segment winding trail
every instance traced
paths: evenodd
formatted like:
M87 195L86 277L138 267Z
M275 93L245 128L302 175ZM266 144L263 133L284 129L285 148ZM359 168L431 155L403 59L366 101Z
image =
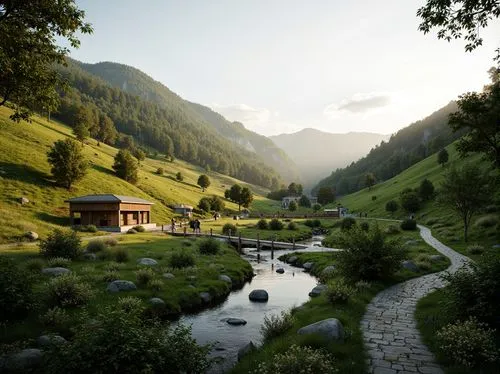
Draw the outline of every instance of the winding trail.
M376 374L444 374L443 370L437 364L433 355L424 344L421 339L414 316L418 300L435 289L444 287L445 283L439 276L444 272L454 272L468 263L470 259L456 252L435 239L428 228L419 225L420 234L424 241L452 261L449 268L442 272L425 275L390 287L377 294L368 305L361 324L364 341L369 357L369 373Z

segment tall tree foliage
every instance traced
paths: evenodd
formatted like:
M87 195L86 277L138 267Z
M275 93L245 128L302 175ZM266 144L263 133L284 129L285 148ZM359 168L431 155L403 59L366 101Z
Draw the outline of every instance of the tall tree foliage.
M17 104L16 109L11 118L15 120L28 119L33 110L53 110L57 107L58 98L56 87L61 83L58 73L52 69L52 64L63 64L65 57L68 53L68 48L56 45L56 37L65 39L72 48L78 48L80 43L77 37L78 32L86 34L93 32L90 24L84 22L85 13L76 6L74 0L32 0L28 1L14 0L0 0L0 107L9 100Z
M115 155L113 168L116 172L117 176L123 179L132 184L136 184L138 180L138 167L137 163L131 153L127 150L121 150Z
M253 194L247 186L242 188L239 184L234 184L231 188L225 191L225 197L230 200L238 204L238 209L240 212L242 206L248 208L254 199Z
M211 182L208 176L204 174L203 174L199 176L197 183L202 189L203 193L205 190L205 189L209 187L211 183Z
M88 164L82 153L81 145L71 139L68 138L64 140L59 140L54 143L47 155L48 161L51 165L51 172L58 184L68 189L71 189L72 185L83 178L85 175L87 170Z
M447 150L444 147L438 154L438 162L443 168L446 163L447 163L449 159L449 155Z
M317 196L318 203L319 203L323 205L334 202L335 200L335 192L333 188L332 187L324 186L325 187L320 187Z

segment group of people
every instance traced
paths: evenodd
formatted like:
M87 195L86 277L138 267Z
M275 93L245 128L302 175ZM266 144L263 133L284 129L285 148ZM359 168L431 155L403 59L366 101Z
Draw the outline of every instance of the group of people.
M193 231L193 233L201 233L201 223L198 218L197 220L192 220L189 222L189 226ZM177 222L175 218L172 218L171 221L171 231L172 233L176 232L177 224ZM181 228L183 227L183 223L184 222L180 221L179 226Z

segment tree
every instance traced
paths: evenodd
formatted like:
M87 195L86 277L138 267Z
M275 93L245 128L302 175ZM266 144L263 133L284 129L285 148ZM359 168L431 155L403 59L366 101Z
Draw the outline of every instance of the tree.
M299 206L306 207L310 208L311 207L311 203L308 197L304 195L303 194L299 200Z
M89 130L91 123L91 115L88 109L82 106L80 106L75 114L73 129L73 131L77 139L83 143L86 138L90 136L90 132Z
M241 191L241 194L239 204L241 204L243 207L248 208L253 201L254 197L253 198L253 194L251 191L248 187L243 187Z
M419 195L421 199L425 201L429 200L433 197L435 189L433 183L429 180L427 178L423 180L422 181L419 187Z
M137 163L131 153L127 150L121 149L116 155L114 159L114 163L113 168L116 172L117 176L123 179L132 184L136 184L138 180L138 167Z
M297 210L297 203L295 201L291 201L289 204L289 208L288 206L289 211L291 211L292 212Z
M365 186L368 187L369 190L371 190L371 187L375 184L376 180L376 179L373 173L369 173L365 175Z
M318 212L321 208L321 205L317 203L313 205L313 210L314 212Z
M183 181L183 176L181 172L180 171L176 173L176 180L180 182Z
M205 190L205 189L209 187L211 183L209 177L206 175L203 174L199 176L197 183L202 189L203 193Z
M287 190L289 195L291 196L295 196L298 195L298 187L296 183L295 182L291 182L293 183L290 183Z
M398 203L394 200L391 200L386 203L385 210L391 213L391 216L397 211L399 207Z
M88 164L83 155L80 144L71 139L67 138L68 139L56 141L48 153L48 162L52 165L51 172L57 182L57 183L70 190L74 183L82 179L85 175L87 170Z
M205 197L201 198L198 204L198 208L206 212L209 212L211 209L211 205L210 200L208 197Z
M5 1L0 1L0 106L5 105L8 100L17 103L15 111L11 117L13 120L28 119L33 110L42 109L49 111L56 109L59 96L55 88L62 86L60 76L53 68L53 64L65 64L65 58L69 51L68 47L60 47L61 39L67 41L72 48L78 48L80 43L77 37L78 33L88 34L92 32L90 24L84 22L85 13L76 6L74 0L49 1L45 0L19 1Z
M235 184L228 190L226 190L225 195L227 191L227 197L232 201L238 204L238 210L240 211L242 205L247 208L248 208L253 200L253 194L247 186L242 188L239 184Z
M135 148L132 153L133 153L134 157L138 160L138 164L140 167L141 161L144 161L146 156L145 152L141 149L139 148Z
M414 213L420 209L420 200L418 196L414 191L410 190L408 191L403 191L400 196L401 201L401 205L406 211L410 213Z
M456 211L462 219L464 228L464 239L466 243L468 239L468 231L472 217L486 205L490 201L492 182L488 174L476 165L470 164L465 164L461 169L451 168L444 176L444 180L441 185L440 194L440 200L443 204L447 205Z
M459 110L449 116L449 125L455 133L456 132L467 128L468 132L458 141L457 148L460 155L464 157L473 152L479 152L484 154L486 159L490 160L496 168L500 169L500 128L499 124L500 112L500 81L488 87L484 92L480 93L472 92L461 95L457 103Z
M320 204L324 205L335 201L335 192L333 188L326 186L322 187L318 190L318 192L317 199Z
M113 122L110 117L104 114L100 116L99 121L99 128L97 136L97 139L105 143L110 145L114 145L118 134L116 130Z
M449 155L446 149L444 147L438 154L438 162L443 168L446 163L447 163L449 159Z
M225 208L225 204L223 200L219 197L214 195L211 199L210 197L210 206L212 211L219 212L223 211Z

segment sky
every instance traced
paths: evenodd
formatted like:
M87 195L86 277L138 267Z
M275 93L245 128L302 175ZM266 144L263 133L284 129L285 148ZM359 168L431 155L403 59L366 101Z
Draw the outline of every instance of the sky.
M496 20L486 29L481 30L483 46L471 53L464 51L464 42L460 40L449 42L437 39L436 33L424 34L418 31L417 10L426 0L356 0L350 1L330 0L149 0L141 2L126 0L77 0L78 6L86 12L86 20L94 25L94 34L81 36L81 48L71 51L72 58L89 63L111 61L137 67L185 99L208 106L232 121L240 121L249 129L265 135L296 132L304 128L314 128L331 133L370 132L389 134L427 116L464 92L481 90L488 81L487 71L493 64L494 50L500 46L500 20Z

